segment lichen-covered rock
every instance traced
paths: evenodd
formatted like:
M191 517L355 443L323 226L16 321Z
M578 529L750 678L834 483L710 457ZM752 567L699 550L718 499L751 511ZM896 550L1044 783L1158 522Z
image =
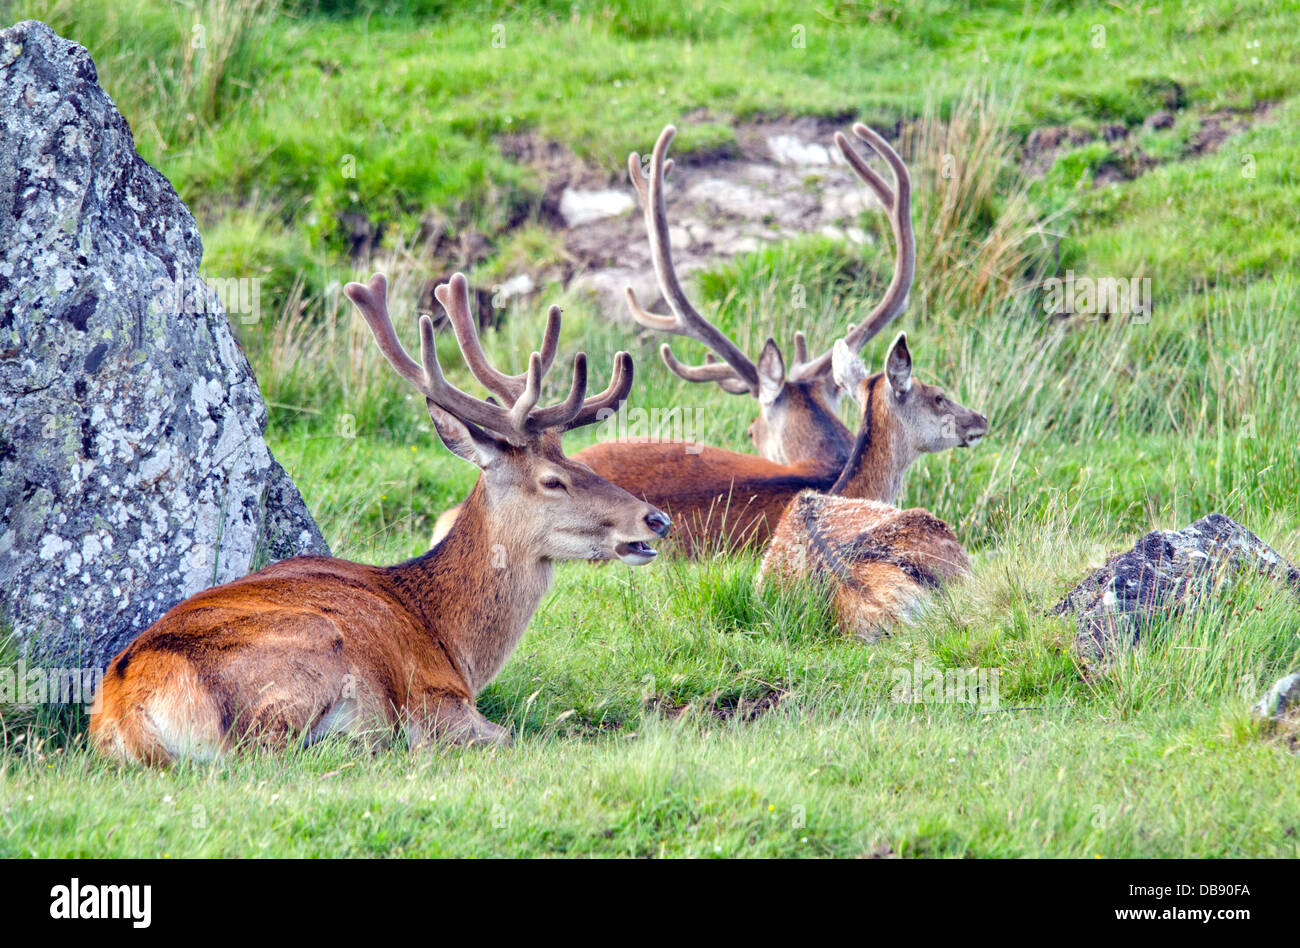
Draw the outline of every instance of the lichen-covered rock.
M1145 626L1156 614L1177 611L1229 575L1242 571L1273 576L1300 594L1300 571L1245 527L1220 513L1212 513L1180 531L1154 531L1140 538L1131 550L1117 555L1071 590L1053 609L1053 615L1075 614L1077 627L1076 650L1085 659L1105 662L1119 649L1138 644Z
M267 414L256 382L215 295L197 276L203 248L193 219L167 180L138 156L127 123L101 88L89 52L29 20L0 32L0 479L0 624L11 626L19 648L32 658L81 667L104 664L173 604L201 589L242 575L265 561L327 548L290 478L271 456L262 436Z

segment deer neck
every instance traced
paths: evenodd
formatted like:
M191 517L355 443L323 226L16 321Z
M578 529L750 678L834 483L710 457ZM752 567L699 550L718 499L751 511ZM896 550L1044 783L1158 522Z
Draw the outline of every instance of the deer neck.
M918 455L910 446L901 425L889 407L889 389L882 373L877 373L861 383L864 393L860 426L852 452L839 477L828 493L851 498L876 500L894 505L901 490L904 475Z
M553 564L530 552L517 533L496 522L486 488L481 478L464 503L450 531L431 551L388 570L401 599L446 650L474 695L492 681L517 645L553 579Z
M832 479L837 476L847 462L854 442L854 436L834 412L823 404L804 383L788 383L787 388L801 387L789 395L794 404L788 410L790 417L781 433L782 457L773 459L783 464L814 463L821 470L827 472Z

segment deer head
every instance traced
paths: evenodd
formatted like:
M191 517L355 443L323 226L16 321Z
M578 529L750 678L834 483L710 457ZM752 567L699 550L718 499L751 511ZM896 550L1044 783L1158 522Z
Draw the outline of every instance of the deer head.
M884 371L869 375L859 357L841 339L834 344L832 362L836 381L860 406L862 419L855 451L831 493L862 497L896 497L904 471L923 454L976 445L988 430L987 417L950 399L941 388L915 379L905 333L899 333L887 352ZM888 485L888 492L880 492L881 485Z
M647 563L657 555L648 542L667 535L670 521L661 511L601 478L583 464L564 457L560 442L562 432L595 422L605 410L616 408L629 392L634 374L629 353L617 352L609 388L588 399L586 354L575 355L569 396L552 406L538 407L543 379L555 358L561 326L560 307L551 306L540 350L531 354L526 372L508 376L491 365L484 353L470 309L467 282L460 273L435 289L436 297L445 310L471 373L491 394L486 400L466 394L445 379L437 358L432 320L426 315L420 319L421 361L416 364L398 341L386 308L386 277L377 273L367 284L351 283L344 290L364 317L380 349L395 370L425 396L429 413L440 439L452 453L482 469L483 512L496 536L510 536L512 546L541 561L618 559L636 565Z
M835 414L841 393L832 374L830 349L810 360L803 331L794 333L794 362L788 369L777 341L769 337L755 363L692 306L677 277L672 257L664 198L664 180L673 163L665 156L676 130L670 125L662 131L651 155L649 172L643 169L640 156L633 152L628 159L629 176L640 197L660 289L672 310L671 317L651 313L641 307L630 287L626 291L628 307L638 323L656 331L687 336L705 344L711 351L703 365L680 364L667 343L660 350L664 362L676 375L693 382L714 382L729 393L756 397L761 412L748 431L760 456L781 464L817 459L838 470L848 458L853 437ZM855 354L905 308L914 273L915 248L910 211L910 178L903 160L876 132L859 123L851 130L890 165L893 188L854 150L845 136L838 133L834 139L852 170L875 194L889 216L897 250L892 279L883 298L860 325L851 325L843 341Z

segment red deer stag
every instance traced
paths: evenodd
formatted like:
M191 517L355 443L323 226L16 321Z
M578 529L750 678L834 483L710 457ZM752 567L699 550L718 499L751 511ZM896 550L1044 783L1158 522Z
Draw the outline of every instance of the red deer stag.
M775 340L769 337L754 363L733 342L695 309L681 286L673 263L664 193L664 179L674 163L666 156L676 128L665 126L652 151L649 171L644 170L639 154L629 154L628 171L643 208L653 264L661 292L673 313L669 317L648 312L639 303L630 287L626 291L628 307L637 322L648 329L695 339L712 351L705 364L692 366L679 363L667 342L660 347L661 358L671 371L690 382L715 382L727 393L754 396L761 412L748 431L759 456L784 466L810 461L810 469L833 482L851 453L853 437L835 413L841 393L833 380L830 349L809 360L804 333L796 330L793 338L795 360L787 372L783 354ZM894 181L893 188L854 150L842 133L834 139L853 172L874 192L888 216L897 250L891 282L879 302L859 327L850 326L844 341L856 353L905 309L914 274L915 248L910 209L911 184L906 165L891 146L873 130L859 123L852 130L888 164Z
M787 373L780 346L769 337L756 364L692 306L679 281L672 258L663 182L673 162L666 156L676 128L667 125L656 142L647 174L637 153L628 155L628 172L642 204L658 284L674 315L662 316L644 310L629 287L627 304L638 323L656 331L687 336L703 343L723 360L694 366L680 364L667 343L659 351L669 370L692 382L716 382L725 392L755 396L761 412L749 432L760 457L717 448L679 442L635 439L594 445L574 455L605 477L654 503L671 505L685 549L693 553L710 540L728 548L764 542L786 502L802 488L826 489L837 479L853 448L853 435L834 413L840 391L833 378L830 349L810 360L803 332L794 333L795 362ZM852 130L888 164L894 182L892 187L857 153L842 133L834 139L854 173L874 192L889 217L897 251L891 281L884 295L860 326L850 326L844 341L855 353L903 311L914 276L915 248L910 209L911 181L904 162L887 142L871 129L858 123ZM432 538L435 544L456 518L458 507L440 516Z
M789 503L802 489L826 490L847 477L858 484L859 495L892 504L900 491L904 473L923 453L947 450L983 434L984 419L938 395L930 398L929 387L918 382L920 395L909 399L900 387L893 397L877 399L872 411L880 417L872 433L869 413L840 465L831 471L813 457L785 464L707 446L689 453L680 442L604 442L574 455L606 478L672 513L677 525L677 534L689 553L714 544L729 548L764 544ZM852 131L885 158L893 171L894 187L890 188L840 134L835 140L854 170L875 191L889 213L899 248L891 286L866 321L836 343L855 358L862 344L896 316L905 305L914 275L915 248L910 221L910 186L906 168L893 150L868 127L857 123ZM663 211L662 182L669 128L657 143L649 175L641 177L639 161L628 163L642 181L645 202L657 269L676 317L658 317L640 311L633 298L629 300L641 323L690 333L725 354L724 337L702 319L685 298L673 272ZM711 380L739 390L746 373L734 355L725 362L673 369L699 381ZM809 362L801 333L795 337L800 379L823 379L831 368L829 386L843 387L834 375L831 350ZM902 335L890 349L889 364L911 385L911 361ZM769 436L778 428L761 417L755 426ZM665 346L663 352L671 367L677 364ZM787 444L793 430L786 415ZM764 351L777 352L771 339Z
M922 508L902 510L872 498L897 487L903 474L900 465L879 462L897 451L871 454L872 444L956 441L965 446L976 444L988 429L985 417L948 401L939 389L913 379L905 339L901 334L889 351L885 372L868 376L859 359L838 341L833 353L836 380L850 392L861 407L862 423L856 447L838 482L827 493L804 490L789 504L776 527L760 567L759 581L786 584L797 578L811 578L827 586L836 618L845 629L869 641L879 638L892 622L909 619L937 587L967 574L968 558L949 525Z
M568 397L556 405L537 407L542 381L556 353L561 310L551 307L542 344L521 375L505 375L490 365L477 339L463 275L436 289L473 376L496 398L481 401L448 383L438 365L431 319L420 318L421 363L415 362L399 343L387 311L385 277L378 273L366 284L350 283L344 290L363 315L383 355L425 398L435 429L449 450L483 470L451 532L433 551L393 567L378 567L311 555L283 561L242 579L198 593L169 611L110 663L90 726L94 745L110 756L157 764L183 757L212 758L245 741L275 748L336 733L381 735L400 728L413 748L435 741L508 743L510 733L477 712L475 696L496 676L522 636L551 580L554 561L615 559L643 565L656 555L647 542L668 533L666 515L562 455L560 432L588 424L627 396L632 380L632 357L618 352L606 391L588 399L586 357L576 355Z

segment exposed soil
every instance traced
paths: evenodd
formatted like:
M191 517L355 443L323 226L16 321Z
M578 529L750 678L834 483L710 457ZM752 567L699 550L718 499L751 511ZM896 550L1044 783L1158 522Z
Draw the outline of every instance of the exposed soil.
M664 716L674 720L696 713L705 713L724 723L738 716L741 721L748 723L775 709L790 693L779 689L772 689L754 699L738 699L732 695L726 695L711 699L699 699L688 702L675 702L665 698L656 697L649 700L649 705Z
M1252 109L1245 112L1223 109L1210 113L1203 118L1200 129L1193 135L1189 142L1190 155L1200 155L1217 151L1227 138L1249 128L1258 122L1270 120L1279 102L1260 102Z
M1145 153L1137 142L1137 132L1167 130L1175 125L1176 115L1167 109L1150 114L1139 126L1130 127L1118 122L1104 126L1096 133L1072 126L1043 126L1031 132L1022 151L1022 165L1029 178L1042 178L1062 154L1094 141L1104 141L1115 146L1113 157L1097 169L1092 182L1094 188L1118 181L1131 180L1162 163L1160 159ZM1220 109L1202 116L1196 131L1191 134L1180 158L1185 159L1215 153L1226 140L1259 122L1268 121L1278 102L1261 102L1247 110Z
M831 141L835 131L847 127L847 122L807 117L791 119L766 119L738 127L734 146L711 153L686 155L667 177L666 196L673 256L679 276L724 262L736 254L752 251L772 242L814 232L860 244L869 238L858 225L861 213L873 200L844 163ZM565 229L568 277L574 278L576 286L593 292L611 318L627 320L623 289L630 285L644 305L654 305L661 299L650 260L648 239L640 207L634 205L615 215L603 216ZM631 199L635 191L620 173L616 186Z
M598 167L583 161L561 143L546 140L533 131L503 135L497 138L497 144L503 155L531 169L544 184L540 216L544 223L559 228L567 226L560 212L561 196L566 188L603 189L613 185L615 176L612 170Z
M832 117L768 117L736 126L734 141L714 150L682 156L667 181L666 198L674 260L680 277L784 239L812 233L858 244L870 239L860 226L862 212L876 201L849 170L832 142L835 132L850 128L854 115ZM577 157L569 148L529 131L498 136L501 153L534 171L543 196L516 224L536 218L563 237L564 260L548 264L546 273L508 274L507 291L475 288L472 301L483 326L499 319L498 304L558 276L572 288L592 292L609 318L629 322L623 290L630 285L643 305L663 311L642 214L623 167L598 167ZM1176 103L1147 116L1141 124L1112 123L1093 130L1064 125L1039 127L1030 133L1021 151L1022 168L1031 179L1045 176L1060 157L1090 142L1107 142L1112 154L1093 173L1093 187L1136 178L1162 162L1139 146L1140 132L1172 129L1177 120ZM425 312L440 313L431 293L435 284L456 270L470 269L492 255L492 243L483 233L456 228L434 210L423 220L418 243L437 265L438 278L430 281L420 305ZM1203 115L1179 157L1192 158L1215 152L1232 136L1269 117L1278 103L1265 101L1248 110L1223 109ZM358 214L343 221L355 256L368 257L383 237L382 231ZM683 117L682 124L717 120L705 109ZM877 129L889 140L897 140L899 127Z
M1093 136L1085 130L1062 125L1056 126L1043 126L1035 129L1029 134L1022 152L1022 164L1026 174L1032 178L1040 178L1048 172L1061 152L1075 148L1093 140Z

